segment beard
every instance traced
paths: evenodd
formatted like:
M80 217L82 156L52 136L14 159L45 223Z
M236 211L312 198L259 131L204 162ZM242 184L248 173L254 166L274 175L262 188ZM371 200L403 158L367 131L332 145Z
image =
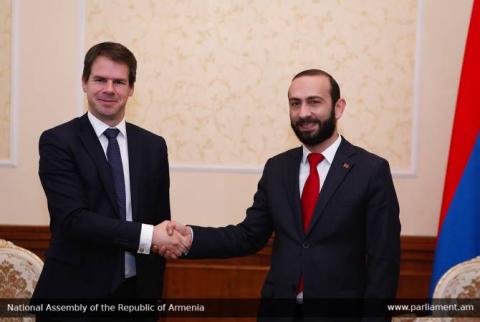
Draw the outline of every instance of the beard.
M323 122L320 120L312 116L305 118L300 119L295 122L291 121L291 126L298 139L306 146L314 146L319 144L323 142L332 136L336 128L336 121L334 109L333 107L329 118ZM299 127L306 124L318 124L318 130L311 132L302 132Z

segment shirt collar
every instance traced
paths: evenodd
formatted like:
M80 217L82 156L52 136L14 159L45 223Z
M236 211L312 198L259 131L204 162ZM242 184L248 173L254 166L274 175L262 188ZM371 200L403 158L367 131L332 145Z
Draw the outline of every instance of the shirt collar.
M321 153L324 157L324 161L325 160L330 164L332 164L335 155L342 140L341 135L338 135L337 139L326 149ZM302 146L303 149L302 164L304 164L308 163L307 158L310 153L311 153L305 145Z
M111 128L117 128L124 137L126 137L126 124L125 117L123 118L121 122L116 125L116 126L112 127L105 123L100 120L91 113L87 111L87 115L90 122L97 136L98 137L99 137L103 134L106 129Z

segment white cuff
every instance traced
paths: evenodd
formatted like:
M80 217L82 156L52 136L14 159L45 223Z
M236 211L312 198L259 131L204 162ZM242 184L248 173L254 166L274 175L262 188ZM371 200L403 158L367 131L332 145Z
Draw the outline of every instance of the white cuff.
M146 224L142 224L141 232L140 237L138 253L143 254L150 254L150 251L152 242L154 226Z

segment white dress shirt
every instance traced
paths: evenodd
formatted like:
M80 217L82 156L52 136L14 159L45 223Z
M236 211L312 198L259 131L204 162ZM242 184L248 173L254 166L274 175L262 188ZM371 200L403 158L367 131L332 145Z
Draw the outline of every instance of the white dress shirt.
M320 192L334 158L335 155L341 142L341 136L339 134L338 138L326 149L321 153L325 158L317 165L317 170L319 174L320 179L320 183L319 192ZM310 170L310 166L307 157L311 152L303 145L303 154L300 166L299 179L299 185L300 197L302 194L304 186L309 174Z
M121 122L114 127L120 131L117 137L117 141L120 149L125 185L126 209L126 221L132 221L132 210L130 184L129 167L128 146L127 141L126 122L124 118ZM106 157L106 153L108 145L108 139L104 133L105 130L112 127L96 118L92 113L88 112L88 118L100 142ZM149 254L153 235L153 225L142 224L138 253ZM125 277L128 278L136 275L136 267L135 258L133 254L129 252L125 252Z

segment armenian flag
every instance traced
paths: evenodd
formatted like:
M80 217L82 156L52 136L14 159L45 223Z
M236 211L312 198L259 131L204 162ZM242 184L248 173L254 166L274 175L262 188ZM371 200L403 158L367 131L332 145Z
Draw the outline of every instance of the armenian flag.
M440 216L436 249L433 268L430 294L432 294L437 282L446 271L457 264L480 255L480 138L479 134L480 124L480 0L474 0L473 3L469 29L466 43L463 64L458 93L450 146L444 190Z

